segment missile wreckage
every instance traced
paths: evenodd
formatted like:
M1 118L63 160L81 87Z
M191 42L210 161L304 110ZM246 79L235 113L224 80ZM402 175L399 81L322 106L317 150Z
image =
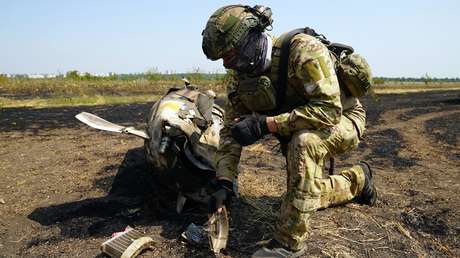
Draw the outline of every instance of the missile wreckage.
M140 130L133 127L126 127L105 120L93 114L84 112L77 114L76 118L90 127L105 131L132 135L144 139L144 144L147 162L151 168L151 172L161 185L165 186L177 193L176 212L181 213L185 204L188 199L205 204L207 203L213 190L213 181L216 173L212 160L219 144L219 131L223 127L224 111L214 101L216 96L213 91L202 92L187 82L184 88L173 88L153 104L146 118L147 122L146 130ZM226 246L229 230L227 212L225 208L221 212L210 214L206 227L196 228L188 228L183 235L187 240L194 241L194 236L201 235L207 235L211 250L217 254ZM105 244L110 246L110 240Z

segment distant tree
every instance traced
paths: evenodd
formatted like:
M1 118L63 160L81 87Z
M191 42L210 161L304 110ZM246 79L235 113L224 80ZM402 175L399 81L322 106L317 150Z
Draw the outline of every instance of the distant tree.
M71 79L80 79L80 76L78 71L76 70L71 70L66 73L66 78Z
M373 78L373 80L374 84L379 85L380 85L385 83L385 79L381 77L377 77Z
M204 78L203 74L200 68L198 67L194 67L192 70L192 72L188 74L188 79L192 81L192 83L195 82L202 81Z
M3 83L8 81L8 77L6 75L2 74L0 74L0 83Z
M427 85L434 80L433 79L427 72L423 77L422 75L422 79L425 84L426 85Z
M115 73L113 72L109 72L109 76L106 78L109 80L117 80L119 76Z
M90 80L94 78L96 78L89 73L87 72L83 74L84 75L80 77L85 80Z
M146 78L151 81L158 81L162 79L162 74L159 72L157 67L154 67L150 69L145 73Z

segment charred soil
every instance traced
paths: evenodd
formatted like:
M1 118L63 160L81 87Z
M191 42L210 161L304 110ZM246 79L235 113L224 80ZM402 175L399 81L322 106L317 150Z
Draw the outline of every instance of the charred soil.
M205 207L191 203L186 205L184 214L178 215L174 212L175 196L157 185L145 161L142 139L97 131L80 124L73 116L82 111L92 112L113 122L142 128L150 104L35 109L25 108L5 108L0 111L0 257L103 257L98 248L113 232L120 231L129 225L153 237L156 243L152 250L145 252L141 257L195 257L212 256L207 249L183 243L179 236L189 223L202 223L206 220ZM361 206L353 203L316 212L311 219L311 235L308 242L308 257L400 257L431 256L460 257L460 150L458 146L460 131L460 92L454 91L394 95L380 95L378 103L368 98L363 101L367 109L368 121L366 135L357 149L336 159L336 172L361 160L367 160L373 167L380 198L375 207ZM225 255L229 257L248 257L266 240L270 239L285 186L285 162L275 138L268 138L259 143L245 148L240 166L239 197L232 203L230 237Z

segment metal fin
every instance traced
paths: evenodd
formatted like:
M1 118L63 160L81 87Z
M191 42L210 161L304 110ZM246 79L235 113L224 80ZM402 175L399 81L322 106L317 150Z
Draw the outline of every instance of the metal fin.
M101 251L111 257L130 258L134 258L144 250L148 248L153 245L154 241L151 237L146 236L140 232L129 227L127 227L124 232L119 232L114 236L108 240L104 242L101 246Z
M228 238L229 230L229 225L227 211L224 206L221 211L218 211L213 214L209 216L208 225L208 234L210 247L213 252L217 255L219 254L221 250L226 248Z
M93 114L85 112L81 112L75 116L76 118L87 125L96 129L113 132L128 134L134 135L140 137L144 139L149 139L149 137L146 133L145 131L138 130L133 127L126 127L110 122L99 117Z

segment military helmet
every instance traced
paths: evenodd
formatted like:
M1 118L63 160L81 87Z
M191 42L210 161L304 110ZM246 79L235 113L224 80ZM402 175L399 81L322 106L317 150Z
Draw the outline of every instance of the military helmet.
M253 7L241 5L228 5L220 8L212 14L207 23L205 28L202 33L203 38L202 45L203 51L207 57L212 60L216 60L222 58L224 54L238 47L246 37L251 30L257 30L264 31L267 27L271 25L273 21L271 17L271 9L265 6L257 5Z

